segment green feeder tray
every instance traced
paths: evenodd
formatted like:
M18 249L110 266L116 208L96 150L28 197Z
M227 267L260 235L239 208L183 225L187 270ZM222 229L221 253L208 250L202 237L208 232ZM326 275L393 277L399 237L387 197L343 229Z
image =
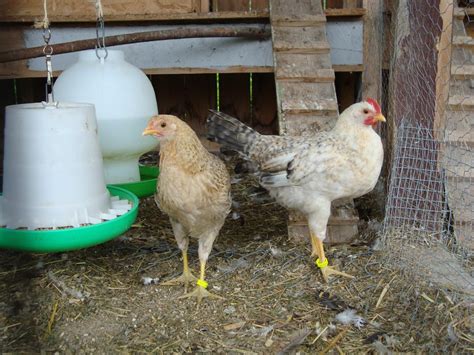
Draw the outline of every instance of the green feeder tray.
M140 165L139 168L141 180L139 182L135 182L119 184L113 184L107 185L121 188L131 192L140 198L147 197L153 195L156 191L157 178L159 174L159 168L155 166L148 166Z
M27 230L0 228L0 248L31 252L61 252L89 247L108 241L120 235L129 229L137 217L139 200L135 195L123 189L112 186L106 186L112 196L117 196L121 199L128 199L132 204L132 209L126 213L112 220L103 222L98 224L75 228L48 230Z

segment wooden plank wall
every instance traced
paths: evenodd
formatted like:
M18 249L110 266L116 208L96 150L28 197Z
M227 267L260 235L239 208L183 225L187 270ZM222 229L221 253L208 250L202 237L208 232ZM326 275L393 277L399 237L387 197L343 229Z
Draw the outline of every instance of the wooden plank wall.
M213 0L211 4L212 4L212 11L216 12L227 11L268 11L269 1L267 0L230 0L232 1L226 0Z
M143 0L127 1L104 0L102 1L105 16L108 21L118 20L122 21L142 19L147 17L147 15L154 14L168 16L201 12L207 12L209 8L209 4L208 0L184 0L180 1L164 0ZM81 0L50 0L48 3L48 16L51 22L82 22L86 21L95 22L96 16L94 2ZM43 0L1 0L0 20L5 22L14 21L29 22L43 19Z

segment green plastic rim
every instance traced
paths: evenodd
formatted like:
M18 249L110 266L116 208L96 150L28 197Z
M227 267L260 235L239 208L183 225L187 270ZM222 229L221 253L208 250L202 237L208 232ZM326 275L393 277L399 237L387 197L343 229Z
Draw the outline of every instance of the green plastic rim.
M148 166L140 165L139 168L141 181L137 182L126 183L120 184L111 184L107 186L118 187L126 190L131 192L140 198L147 197L153 195L156 191L157 178L159 174L159 168L155 166Z
M137 217L139 201L135 195L126 190L112 186L107 187L112 196L117 196L121 199L128 199L132 204L132 209L123 215L112 220L93 225L81 227L56 230L16 230L4 228L0 228L0 248L31 252L61 252L89 247L103 243L112 239L122 234L129 229Z

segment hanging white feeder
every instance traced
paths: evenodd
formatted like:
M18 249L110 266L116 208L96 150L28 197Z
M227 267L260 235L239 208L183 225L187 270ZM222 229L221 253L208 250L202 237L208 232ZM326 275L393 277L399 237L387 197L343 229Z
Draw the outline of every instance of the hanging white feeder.
M138 162L140 155L155 148L158 143L151 137L143 137L142 132L149 119L158 113L155 93L150 81L142 71L129 63L125 61L123 51L108 49L108 54L106 58L98 58L95 50L91 50L80 52L78 62L67 69L58 77L54 86L55 98L60 101L79 102L91 103L95 105L99 132L99 139L104 160L105 181L109 184L114 184L140 181Z
M104 182L102 158L98 138L94 107L90 104L62 103L51 104L39 103L6 106L3 194L0 198L0 225L10 229L25 228L29 229L67 227L78 227L82 224L93 224L112 219L127 212L132 207L125 201L111 199Z

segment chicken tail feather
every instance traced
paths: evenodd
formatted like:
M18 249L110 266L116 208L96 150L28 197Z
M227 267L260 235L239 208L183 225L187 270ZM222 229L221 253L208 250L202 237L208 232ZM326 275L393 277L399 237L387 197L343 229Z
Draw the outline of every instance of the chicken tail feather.
M264 187L265 188L273 188L277 187L288 186L288 176L286 172L279 172L277 173L265 173L260 176L260 185Z
M248 155L249 151L259 134L254 130L233 117L224 113L218 111L210 110L207 120L207 138L212 141L219 143L228 149L234 150L245 155Z

